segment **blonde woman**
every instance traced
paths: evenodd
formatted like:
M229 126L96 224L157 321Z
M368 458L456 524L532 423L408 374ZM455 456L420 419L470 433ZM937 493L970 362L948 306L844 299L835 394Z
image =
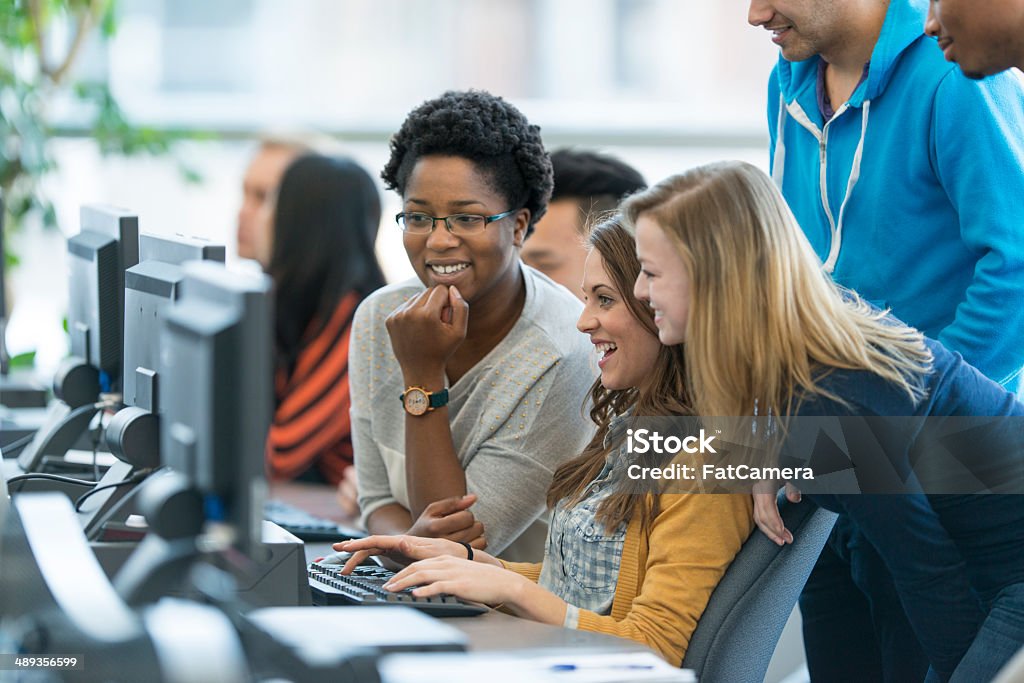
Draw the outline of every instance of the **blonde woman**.
M395 575L386 587L397 592L414 588L415 595L430 596L444 593L492 605L501 604L519 616L550 624L608 633L645 643L677 666L683 660L690 637L716 585L754 526L749 495L641 494L624 473L631 461L623 442L630 416L659 416L688 414L680 350L660 345L650 310L631 295L638 269L633 238L614 220L595 227L589 238L591 249L585 265L583 288L585 306L577 327L592 340L600 356L601 376L591 389L591 418L599 429L582 454L557 469L547 497L552 515L543 563L507 563L449 540L404 536L378 536L334 545L336 549L355 553L349 561L348 571L369 554L386 554L400 562L419 560Z
M1014 397L945 348L832 284L770 178L748 163L728 162L702 167L671 178L625 201L623 212L635 230L641 267L634 294L652 305L661 342L684 348L688 393L699 416L773 415L778 416L1007 416L1015 425L1024 408ZM812 495L816 503L848 516L887 564L908 617L932 665L931 677L987 681L1024 641L1024 495L918 495ZM772 495L764 494L756 502L755 517L760 528L777 541L793 538L781 523ZM898 467L909 467L913 438L895 432L878 436L883 452Z

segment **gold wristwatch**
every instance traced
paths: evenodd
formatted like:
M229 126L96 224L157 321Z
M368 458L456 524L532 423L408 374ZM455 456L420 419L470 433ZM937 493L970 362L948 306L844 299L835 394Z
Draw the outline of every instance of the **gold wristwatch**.
M420 416L446 405L449 400L449 393L447 388L437 392L431 392L421 387L415 386L410 386L401 394L400 398L407 413L414 416Z

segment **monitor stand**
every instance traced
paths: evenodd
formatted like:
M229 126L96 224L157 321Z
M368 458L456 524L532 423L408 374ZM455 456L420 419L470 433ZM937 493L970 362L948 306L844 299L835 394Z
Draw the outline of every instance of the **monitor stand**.
M12 574L3 575L5 599L12 593L23 598L19 604L10 603L20 611L5 611L4 639L14 651L30 656L74 660L66 680L157 680L162 681L217 680L226 683L243 683L252 679L239 632L232 623L238 619L214 606L168 599L142 610L133 609L117 592L97 566L66 499L53 493L18 497L14 501L23 530L23 544L16 550L18 563L29 565L35 570L23 576ZM59 673L28 677L34 680L65 680Z
M192 564L198 557L186 557L188 545L181 542L196 543L196 533L188 521L203 513L194 509L199 503L185 503L189 498L180 482L181 475L161 468L108 509L101 524L95 519L91 528L99 532L105 528L116 532L90 537L90 545L106 575L141 587L142 580L123 577L153 575L167 578L146 583L145 594L176 594L178 588L171 585L183 575L176 563ZM252 606L298 606L311 604L303 541L264 519L262 523L262 542L249 557L233 551L202 554L206 561L230 573L236 582L238 598ZM154 509L154 499L172 499L173 503L162 502L163 512ZM89 511L84 504L80 520L87 526ZM157 519L153 529L146 525L145 519ZM98 540L119 535L126 540ZM171 570L161 568L169 563Z

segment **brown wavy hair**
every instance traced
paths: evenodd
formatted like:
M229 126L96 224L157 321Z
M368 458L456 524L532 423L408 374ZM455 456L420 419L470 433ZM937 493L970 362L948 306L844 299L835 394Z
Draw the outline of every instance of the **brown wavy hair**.
M578 503L589 485L603 468L607 455L620 447L626 430L609 439L609 427L613 418L630 412L635 416L693 415L687 398L683 350L680 346L662 347L643 385L621 390L607 390L597 379L589 392L590 418L598 428L581 455L557 468L547 495L549 509L559 504L569 507ZM634 239L616 214L595 226L589 231L588 247L601 255L606 272L625 305L639 325L656 338L657 332L652 309L633 295L633 287L640 270ZM645 504L651 494L641 495L631 491L628 480L617 483L615 491L601 502L595 516L609 531L638 514L642 515L642 523L646 527L657 513L657 499Z

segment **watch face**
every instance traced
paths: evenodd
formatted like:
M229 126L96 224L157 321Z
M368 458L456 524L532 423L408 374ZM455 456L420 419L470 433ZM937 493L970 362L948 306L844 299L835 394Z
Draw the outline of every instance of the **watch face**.
M429 408L429 398L423 390L416 388L411 388L405 392L404 402L405 410L412 415L417 416L425 414Z

